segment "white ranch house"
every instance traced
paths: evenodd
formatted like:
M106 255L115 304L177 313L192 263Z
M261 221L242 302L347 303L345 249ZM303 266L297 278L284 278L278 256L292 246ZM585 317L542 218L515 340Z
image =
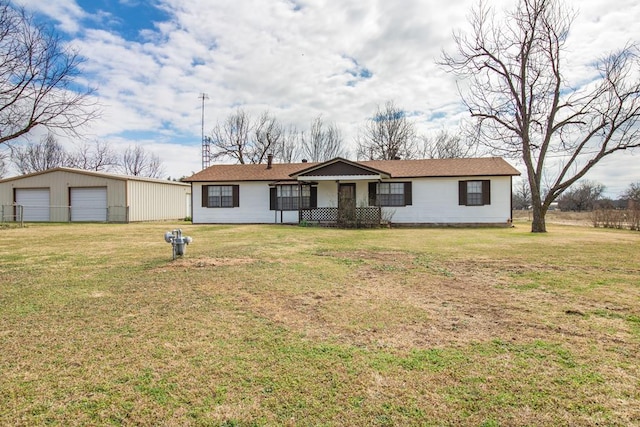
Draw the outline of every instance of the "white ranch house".
M273 163L241 165L214 165L186 179L192 185L192 223L208 224L227 223L297 223L301 222L344 225L373 224L388 221L396 225L508 226L512 221L511 195L512 177L521 174L502 158L484 158L370 161L352 161L340 158L320 163Z

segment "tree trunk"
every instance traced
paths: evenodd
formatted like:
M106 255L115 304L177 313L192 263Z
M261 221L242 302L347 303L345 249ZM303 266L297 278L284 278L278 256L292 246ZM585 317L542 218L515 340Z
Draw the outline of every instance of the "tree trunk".
M533 217L532 221L531 232L536 233L542 233L546 232L546 221L545 223L546 208L543 207L541 203L534 202L532 207L533 211Z

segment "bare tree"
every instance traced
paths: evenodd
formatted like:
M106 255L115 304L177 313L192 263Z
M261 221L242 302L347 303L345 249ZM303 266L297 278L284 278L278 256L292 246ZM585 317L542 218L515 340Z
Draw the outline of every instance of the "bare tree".
M501 155L521 158L525 164L531 190L533 211L532 232L546 232L545 215L552 202L603 158L613 153L640 146L638 119L640 115L640 82L637 77L638 51L635 45L629 45L594 63L594 78L586 85L575 89L562 72L566 42L575 14L559 0L519 0L516 7L504 17L499 17L481 3L470 16L471 34L458 33L454 35L458 50L453 54L443 53L442 64L450 71L469 79L468 90L461 94L464 103L477 122L478 139ZM557 174L551 178L545 196L541 185L544 173L550 173L550 162L557 162Z
M477 147L466 141L458 134L451 133L445 130L441 130L436 136L432 138L424 136L422 138L421 157L425 158L434 159L459 158L467 158L475 156L477 152Z
M309 161L316 162L326 161L339 156L343 155L343 140L339 128L333 123L325 124L322 115L318 115L312 122L309 132L301 134L301 151L303 158Z
M531 204L531 193L529 188L529 184L527 180L522 179L516 186L513 192L512 199L512 204L513 208L521 210L528 209Z
M7 171L7 160L9 159L9 155L5 152L4 151L0 151L0 179L1 179L6 175Z
M623 194L622 197L628 201L631 201L635 206L640 207L640 181L636 182L632 182Z
M109 171L117 168L119 164L118 155L110 146L107 142L96 141L92 143L84 142L79 146L77 150L69 155L70 159L70 163L72 166L80 169L96 171Z
M138 145L133 146L129 146L124 152L122 156L122 162L120 166L123 173L127 175L155 178L160 178L164 172L160 159L157 155L147 153L142 146Z
M212 159L230 158L241 164L250 163L248 158L247 151L249 149L250 141L251 127L250 118L244 110L238 109L236 112L230 115L221 123L217 123L212 132L211 140L212 148Z
M11 159L14 164L20 173L25 174L47 170L53 168L72 165L68 154L65 150L57 141L53 134L48 134L41 139L39 143L30 143L23 147L11 147Z
M595 205L601 198L605 189L605 186L599 183L587 180L584 180L577 183L562 194L558 199L558 207L564 211L592 211Z
M98 115L92 98L92 89L78 91L79 64L83 61L77 52L65 46L58 35L43 25L37 23L21 9L15 9L9 0L0 0L0 144L22 136L39 126L45 127L51 132L58 130L76 135L79 128Z
M263 163L266 159L268 154L272 154L278 147L282 145L284 138L284 132L283 127L277 119L265 110L258 119L254 127L254 140L247 146L247 151L249 162L255 164Z
M273 153L274 154L274 158L283 163L291 163L297 160L301 144L301 133L299 133L295 127L291 127L283 132L282 137L276 146Z
M395 106L394 101L387 101L384 107L378 106L374 117L368 121L361 131L357 138L357 158L373 160L391 160L403 158L407 159L414 158L417 152L416 143L416 132L414 124L408 120L406 112Z

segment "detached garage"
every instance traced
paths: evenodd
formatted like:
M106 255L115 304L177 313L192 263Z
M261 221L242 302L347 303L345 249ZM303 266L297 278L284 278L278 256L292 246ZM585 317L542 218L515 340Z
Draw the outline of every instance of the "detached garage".
M110 174L70 168L56 168L51 170L0 180L0 200L2 221L18 220L48 222L127 222L183 219L191 216L191 188L190 184L165 180Z

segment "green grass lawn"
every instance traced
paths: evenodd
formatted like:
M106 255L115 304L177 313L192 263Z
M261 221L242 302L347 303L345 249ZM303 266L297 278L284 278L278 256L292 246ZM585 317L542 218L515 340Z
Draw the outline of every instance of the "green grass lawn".
M592 426L640 425L640 233L548 224L549 234L530 234L527 222L510 229L406 229L344 230L282 226L195 226L188 224L47 224L0 229L0 425L217 425L224 426L267 425L336 426L351 425ZM178 226L195 240L184 257L174 261L162 234Z

